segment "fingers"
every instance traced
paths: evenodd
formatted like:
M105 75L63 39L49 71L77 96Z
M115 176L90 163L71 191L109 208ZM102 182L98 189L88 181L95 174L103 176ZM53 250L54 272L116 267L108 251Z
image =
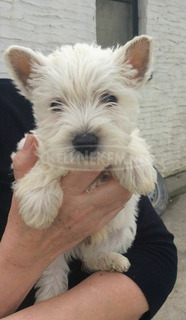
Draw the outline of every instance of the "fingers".
M101 170L99 171L93 171L89 170L91 171L70 171L62 180L61 184L64 191L67 190L72 194L70 195L79 195L85 191L89 186L98 176L101 172Z
M13 164L14 176L16 180L22 178L35 164L37 160L36 151L36 147L38 144L36 137L32 135L28 135L24 144L23 148L18 152L13 160Z
M97 187L91 192L88 195L89 198L100 207L107 206L105 207L113 206L109 208L112 210L115 208L115 209L119 206L123 206L131 197L132 196L131 192L122 187L119 182L112 178L108 178L105 183L103 183Z
M60 218L66 228L71 230L75 230L78 225L80 229L80 234L85 236L93 234L101 229L121 211L132 196L130 192L122 187L119 182L110 177L105 183L103 183L97 187L90 193L84 192L80 193L81 187L81 173L74 175L69 175L72 183L76 180L74 179L78 177L80 184L80 188L75 190L77 192L76 196L74 193L74 188L73 184L71 189L67 187L67 191L64 195L63 201L60 213ZM95 176L99 172L94 172L89 175L89 179L86 180L84 176L86 188L91 182ZM65 184L69 181L67 176Z
M112 178L113 177L108 177L107 180L98 186L89 193L85 192L92 182L97 178L100 173L99 171L74 171L68 173L62 180L62 187L64 191L64 196L63 207L66 198L67 202L70 199L71 204L74 203L74 198L79 209L87 207L94 207L95 212L98 208L101 214L100 219L106 215L110 212L117 210L121 209L130 199L132 195L131 192L122 187L119 182Z

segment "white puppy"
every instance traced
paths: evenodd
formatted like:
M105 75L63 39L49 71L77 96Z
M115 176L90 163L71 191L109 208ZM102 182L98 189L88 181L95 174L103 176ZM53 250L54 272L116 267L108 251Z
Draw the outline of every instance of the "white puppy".
M12 45L5 53L5 61L18 88L33 104L33 110L36 122L36 128L32 133L37 137L39 144L37 150L38 160L35 166L21 179L14 184L15 194L19 201L20 214L27 225L33 228L41 229L51 225L57 215L63 200L63 192L59 180L71 169L105 169L106 173L119 180L120 184L134 194L120 213L98 233L90 237L89 242L85 240L71 250L61 255L51 264L37 283L38 290L36 296L36 302L42 301L66 291L68 287L68 262L71 257L80 258L88 271L107 270L122 272L126 271L130 265L129 260L122 255L132 245L136 232L137 203L141 194L146 194L153 190L156 179L156 173L152 165L151 157L144 141L134 132L138 106L135 92L145 81L150 66L152 53L152 38L145 36L140 36L135 38L122 47L103 49L95 45L80 44L62 47L46 57L27 48ZM18 148L25 142L23 138Z

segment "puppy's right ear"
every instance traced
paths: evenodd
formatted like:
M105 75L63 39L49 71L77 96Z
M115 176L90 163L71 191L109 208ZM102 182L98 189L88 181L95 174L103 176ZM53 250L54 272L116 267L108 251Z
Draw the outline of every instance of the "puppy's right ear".
M17 86L27 98L31 98L31 93L33 89L33 82L29 80L34 79L35 75L38 79L38 70L40 66L44 65L44 58L45 58L41 53L37 53L28 48L27 48L20 46L11 46L5 51L4 55L4 59L12 77L13 77Z

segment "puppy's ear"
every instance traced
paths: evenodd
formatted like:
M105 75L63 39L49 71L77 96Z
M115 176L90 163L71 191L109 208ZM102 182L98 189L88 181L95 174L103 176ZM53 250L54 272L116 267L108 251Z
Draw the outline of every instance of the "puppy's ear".
M141 86L147 79L148 73L151 65L153 46L153 40L150 36L143 35L134 38L134 39L128 42L122 47L118 48L117 57L119 63L120 63L122 74L126 79L126 83L131 87L136 88Z
M36 53L33 51L31 49L19 46L11 46L5 51L4 56L4 58L11 75L15 81L15 82L17 86L23 93L27 98L30 98L33 87L30 81L31 75L32 77L37 76L38 70L37 72L38 67L44 65L44 57L41 53Z

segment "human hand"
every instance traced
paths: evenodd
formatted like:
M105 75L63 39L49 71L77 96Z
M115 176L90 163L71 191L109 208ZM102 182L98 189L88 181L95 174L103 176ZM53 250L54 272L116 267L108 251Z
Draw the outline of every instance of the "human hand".
M37 230L29 228L22 220L19 214L18 203L14 195L13 198L7 225L2 242L4 250L12 262L27 268L38 264L43 271L59 254L72 248L88 236L94 234L104 227L123 207L126 202L130 199L131 195L128 191L122 188L118 182L111 178L99 186L89 193L85 192L88 187L100 173L100 171L71 171L61 181L61 185L64 193L63 202L58 216L50 227L43 230ZM35 154L37 141L34 136L29 135L22 150L18 152L14 159L13 164L15 179L19 179L23 177L27 171L33 167L37 160L37 156Z

